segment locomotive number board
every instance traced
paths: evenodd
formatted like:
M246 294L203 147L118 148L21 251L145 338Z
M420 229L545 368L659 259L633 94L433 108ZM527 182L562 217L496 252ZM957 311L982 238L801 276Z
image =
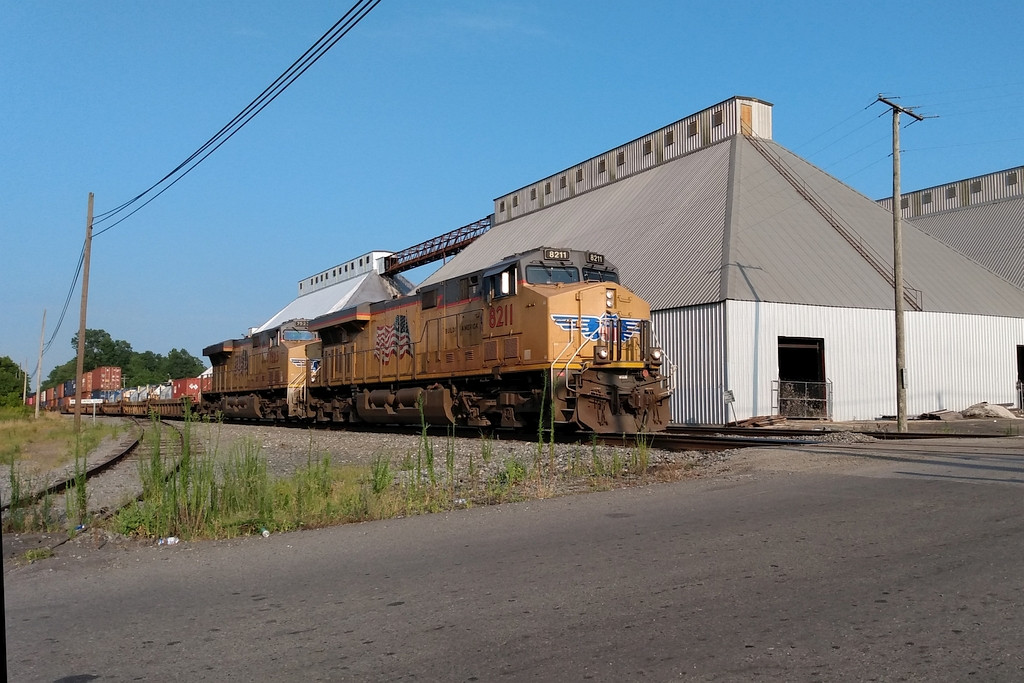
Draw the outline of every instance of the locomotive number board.
M544 249L544 260L570 260L570 250L552 249Z

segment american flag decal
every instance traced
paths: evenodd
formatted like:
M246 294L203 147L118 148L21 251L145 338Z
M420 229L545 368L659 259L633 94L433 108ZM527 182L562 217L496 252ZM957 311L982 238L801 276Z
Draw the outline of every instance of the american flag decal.
M411 355L411 341L407 316L397 314L393 325L377 326L376 331L374 356L386 365L393 354L399 358L405 355Z

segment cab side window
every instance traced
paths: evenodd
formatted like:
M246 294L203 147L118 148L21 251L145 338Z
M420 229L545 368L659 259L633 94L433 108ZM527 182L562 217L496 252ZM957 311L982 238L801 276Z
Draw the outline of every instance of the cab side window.
M515 295L516 277L516 267L512 266L499 272L488 275L485 280L486 295L489 300Z

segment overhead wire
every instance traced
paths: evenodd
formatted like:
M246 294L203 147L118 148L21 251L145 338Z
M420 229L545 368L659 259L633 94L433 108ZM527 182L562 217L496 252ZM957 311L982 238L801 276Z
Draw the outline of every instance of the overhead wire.
M98 214L94 220L94 225L109 221L163 185L161 189L125 216L94 233L94 237L101 235L133 215L169 189L231 138L283 92L367 16L383 0L358 0L346 13L262 92L195 151L159 180L129 200L108 211ZM84 265L85 246L84 242L77 267L56 324L43 349L44 356L56 339L71 303Z
M150 187L116 208L98 215L96 223L102 223L111 219L165 183L166 186L132 211L115 222L96 232L94 236L99 236L125 220L152 201L180 180L238 132L304 73L379 4L382 0L359 0L353 7L265 89L214 135L192 154Z

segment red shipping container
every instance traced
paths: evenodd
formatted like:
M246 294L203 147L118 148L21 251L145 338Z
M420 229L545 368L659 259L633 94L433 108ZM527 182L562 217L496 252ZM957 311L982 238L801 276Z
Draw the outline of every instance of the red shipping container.
M92 389L108 391L121 388L122 371L120 367L112 366L102 366L95 369L91 372L92 378Z
M212 375L208 375L200 378L201 392L210 392L212 389Z
M197 378L184 378L182 379L172 380L172 398L179 398L187 396L191 397L194 401L198 401L200 392L200 380Z

